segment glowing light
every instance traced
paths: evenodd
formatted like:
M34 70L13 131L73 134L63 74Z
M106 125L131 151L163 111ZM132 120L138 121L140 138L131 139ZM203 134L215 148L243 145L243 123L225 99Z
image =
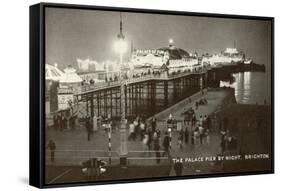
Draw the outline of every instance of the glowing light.
M127 43L122 39L120 39L114 43L114 47L115 51L119 54L124 54L127 50Z
M173 39L171 37L169 40L169 44L173 44Z

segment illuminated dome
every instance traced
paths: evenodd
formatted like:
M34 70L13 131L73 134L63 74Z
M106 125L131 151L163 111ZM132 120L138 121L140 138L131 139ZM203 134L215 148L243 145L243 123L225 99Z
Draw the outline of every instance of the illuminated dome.
M159 48L158 50L168 51L169 53L169 59L172 60L176 60L190 57L191 55L187 52L184 50L179 48L175 48L174 46L172 47L167 47Z

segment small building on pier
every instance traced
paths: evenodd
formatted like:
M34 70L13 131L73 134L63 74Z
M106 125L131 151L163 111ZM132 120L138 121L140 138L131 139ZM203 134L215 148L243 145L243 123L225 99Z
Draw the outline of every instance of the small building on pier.
M55 111L58 109L57 102L57 88L59 87L59 83L60 79L64 76L64 72L63 72L59 69L57 64L55 63L54 65L46 64L45 67L45 105L46 111L44 112L49 113Z
M220 65L232 65L243 64L245 59L245 53L242 51L235 48L226 48L226 50L216 54L204 54L202 57L202 63L205 64L209 64L214 67Z
M117 77L120 75L120 70L122 66L117 62L108 60L103 62L99 62L92 60L88 58L88 59L83 60L81 59L77 59L78 70L77 73L82 79L86 84L92 84L97 82L101 82L112 81ZM121 69L124 70L124 68Z
M71 66L69 65L68 67L64 69L64 75L60 78L59 83L60 81L60 86L67 86L78 87L80 86L82 82L82 78L76 73L76 69L75 69Z

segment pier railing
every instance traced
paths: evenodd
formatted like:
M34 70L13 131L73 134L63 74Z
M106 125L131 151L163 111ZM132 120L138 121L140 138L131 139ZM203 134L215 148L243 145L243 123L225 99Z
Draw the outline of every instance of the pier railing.
M117 87L121 85L121 83L128 84L135 83L152 80L167 80L181 77L193 74L200 74L205 73L208 69L209 68L205 68L200 70L189 72L190 71L181 72L177 72L169 74L165 73L155 74L149 74L137 77L121 80L105 82L99 82L92 84L87 84L82 86L81 89L81 93L83 93L89 91L98 90L108 88Z
M119 151L97 150L57 150L55 151L55 155L54 162L51 161L51 155L49 151L47 149L46 154L46 164L49 165L58 165L56 166L72 165L77 166L82 165L82 163L88 160L95 158L105 161L108 165L116 165L120 163L120 158ZM127 164L130 165L155 165L156 163L156 159L160 159L160 163L162 164L166 164L170 163L170 158L166 156L168 155L163 156L164 151L160 150L156 151L161 155L157 157L154 150L146 150L144 151L129 151L127 155Z

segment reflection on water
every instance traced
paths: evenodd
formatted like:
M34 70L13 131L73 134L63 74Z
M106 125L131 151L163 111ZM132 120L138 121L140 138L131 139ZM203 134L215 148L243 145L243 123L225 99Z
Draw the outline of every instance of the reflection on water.
M241 73L236 73L232 75L234 79L235 80L231 79L228 81L220 81L220 87L224 87L223 86L235 88L235 96L238 103L249 104L264 104L265 100L267 105L271 103L271 88L270 83L271 85L270 77L267 73L261 72L239 72Z

